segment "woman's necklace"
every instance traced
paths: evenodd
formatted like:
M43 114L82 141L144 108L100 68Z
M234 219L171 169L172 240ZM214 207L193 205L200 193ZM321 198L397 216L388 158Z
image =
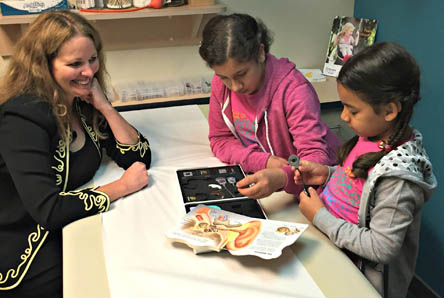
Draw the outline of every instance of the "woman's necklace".
M70 151L75 152L81 149L84 145L86 140L81 121L77 113L72 115L73 116L71 120L71 142Z
M75 141L77 138L77 132L74 130L72 130L71 133L71 143L75 142Z

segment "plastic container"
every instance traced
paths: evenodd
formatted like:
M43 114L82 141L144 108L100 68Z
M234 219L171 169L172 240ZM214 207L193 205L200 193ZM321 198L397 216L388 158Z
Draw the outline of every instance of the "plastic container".
M132 6L132 0L108 0L106 4L107 7L111 9L121 9L128 8Z

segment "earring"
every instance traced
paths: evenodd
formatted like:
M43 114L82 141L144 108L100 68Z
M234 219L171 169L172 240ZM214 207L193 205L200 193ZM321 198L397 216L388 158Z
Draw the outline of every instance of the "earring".
M261 54L261 59L260 57L261 63L265 63L266 58L265 53L262 55Z

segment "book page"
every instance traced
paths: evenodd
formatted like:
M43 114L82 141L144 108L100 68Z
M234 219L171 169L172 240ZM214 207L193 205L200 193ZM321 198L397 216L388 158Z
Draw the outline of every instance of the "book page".
M304 224L252 218L205 205L199 205L187 214L176 227L167 234L167 237L174 241L180 242L192 247L195 253L199 253L213 251L227 250L233 255L253 255L265 259L272 259L280 256L284 248L294 243L305 230L308 225Z

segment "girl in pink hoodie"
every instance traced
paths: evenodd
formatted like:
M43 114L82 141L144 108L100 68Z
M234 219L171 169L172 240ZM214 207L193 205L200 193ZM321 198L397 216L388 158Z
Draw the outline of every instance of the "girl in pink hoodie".
M328 165L335 164L339 140L320 118L320 104L315 91L312 86L288 59L278 59L268 52L272 41L269 32L263 23L248 15L242 14L231 15L219 15L210 20L204 28L202 43L199 50L200 55L215 72L212 83L209 112L209 138L212 151L221 161L230 164L240 164L246 172L256 172L266 169L273 169L253 175L248 181L255 183L254 188L239 190L250 197L265 193L270 194L280 188L272 185L283 185L275 182L286 180L284 189L290 193L299 194L301 187L294 184L293 174L287 160L290 155L295 154L301 159L313 161ZM244 181L240 181L238 187L248 186Z

